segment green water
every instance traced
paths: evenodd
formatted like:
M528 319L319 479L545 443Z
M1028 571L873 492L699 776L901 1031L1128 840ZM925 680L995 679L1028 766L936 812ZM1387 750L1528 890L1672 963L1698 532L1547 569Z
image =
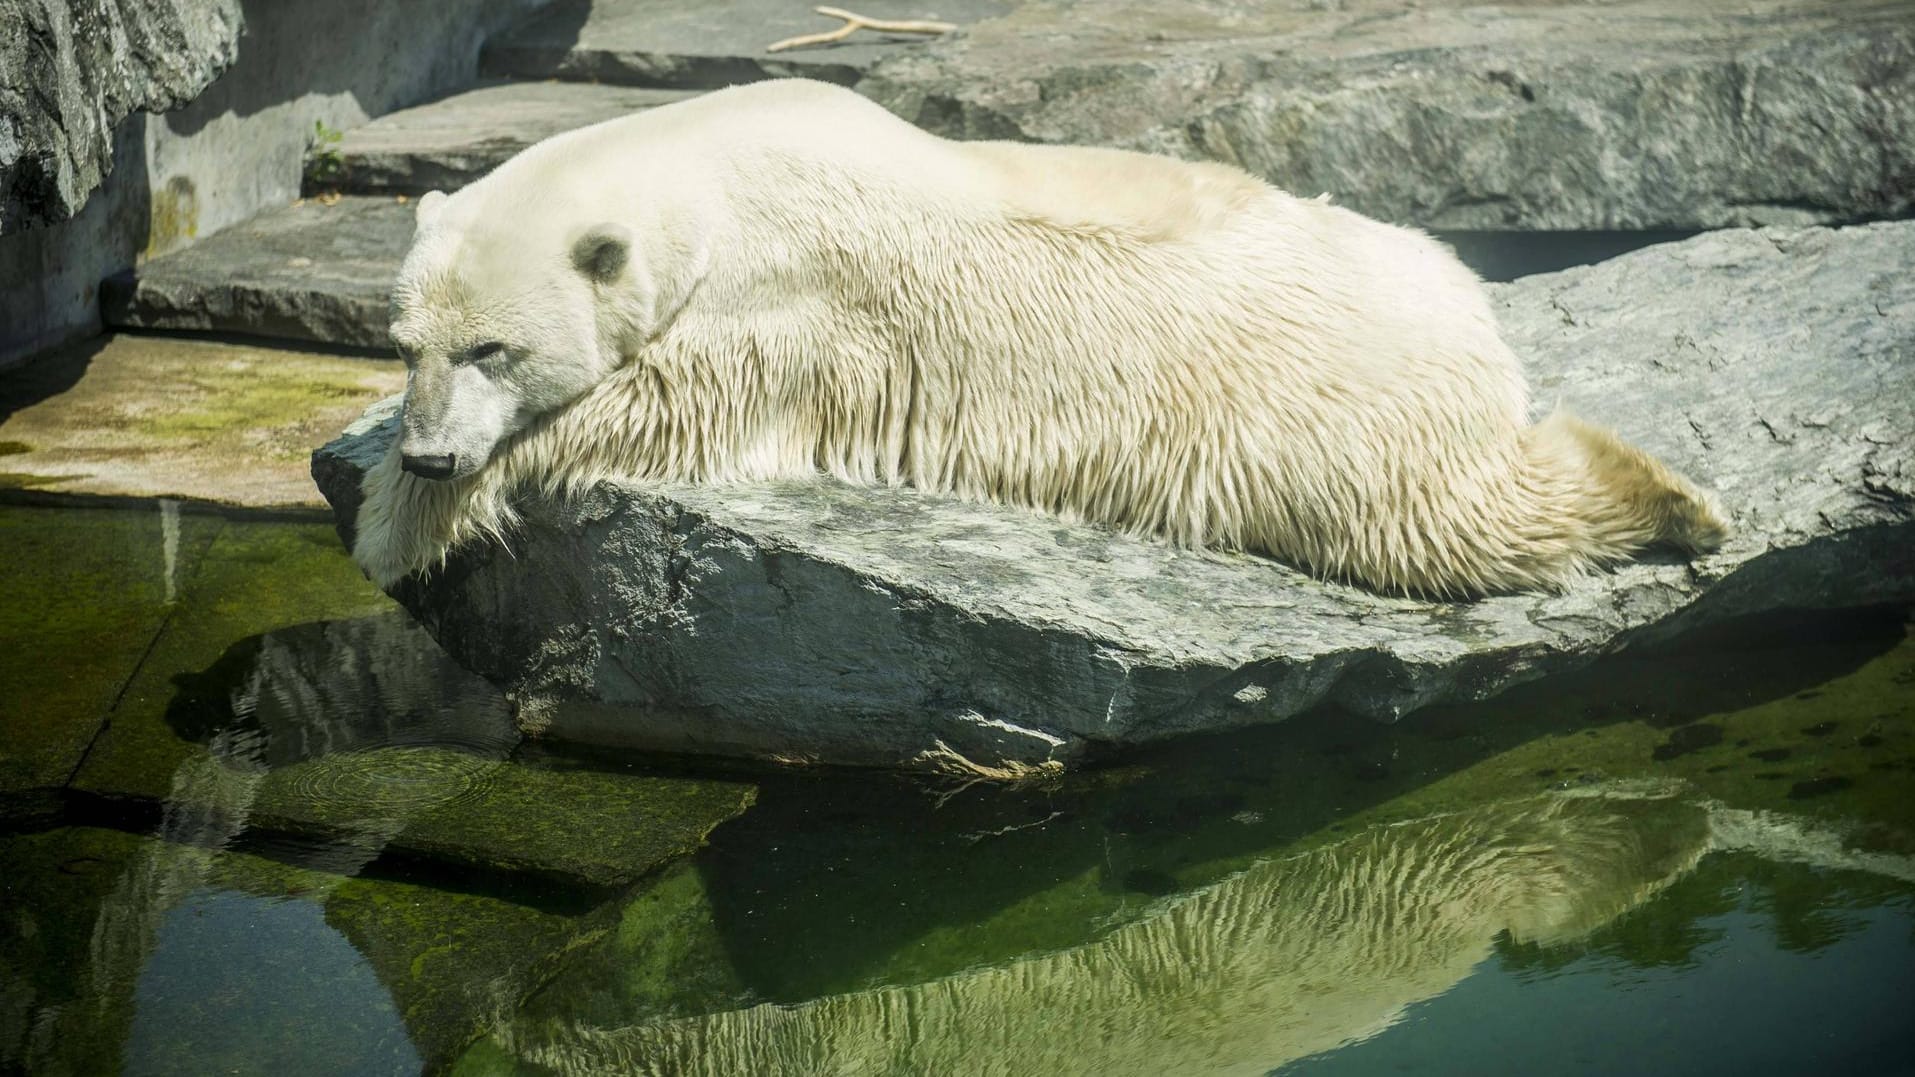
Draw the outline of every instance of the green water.
M1736 626L1651 656L1624 656L1483 705L1426 712L1390 728L1329 712L1248 733L1176 743L1091 773L1025 787L959 786L893 776L607 759L519 741L507 705L359 578L324 525L225 519L162 508L0 508L0 901L0 1073L1285 1073L1906 1073L1915 1063L1915 644L1906 610L1779 618Z

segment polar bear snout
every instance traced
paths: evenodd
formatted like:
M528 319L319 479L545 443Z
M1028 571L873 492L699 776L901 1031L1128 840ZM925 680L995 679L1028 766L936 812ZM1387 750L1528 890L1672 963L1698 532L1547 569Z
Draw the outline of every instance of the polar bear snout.
M401 452L401 468L406 472L421 478L437 481L441 481L453 477L456 473L457 455L452 453L438 454L409 454Z

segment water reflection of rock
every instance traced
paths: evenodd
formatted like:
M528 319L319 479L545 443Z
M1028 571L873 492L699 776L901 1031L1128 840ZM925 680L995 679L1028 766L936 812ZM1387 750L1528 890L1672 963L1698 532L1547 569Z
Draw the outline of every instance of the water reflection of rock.
M623 1029L578 1029L553 1041L521 1043L524 1058L561 1072L758 1073L845 1072L1081 1073L1256 1073L1386 1027L1411 1003L1446 990L1489 954L1498 934L1548 944L1576 938L1632 908L1691 868L1711 845L1707 809L1670 798L1545 797L1375 829L1343 842L1260 864L1210 887L1167 900L1149 915L1084 946L920 983L833 996L793 1006L767 1005Z
M460 796L501 761L518 739L505 704L495 689L451 663L432 640L400 614L302 625L242 640L205 672L183 676L166 718L176 731L207 748L177 766L154 835L126 860L98 908L75 1000L60 1012L59 1024L73 1033L117 1026L128 1012L135 981L151 955L165 918L188 897L213 885L214 851L229 847L253 822L273 768L331 759L347 762L328 789L323 766L304 782L300 793L357 807L321 835L301 842L292 859L329 874L313 876L302 897L318 901L377 856L416 812ZM414 784L395 795L343 777L362 773L369 750L395 746L452 747L446 755L467 765L407 775ZM39 1056L51 1066L59 1052Z
M364 748L397 745L450 746L493 758L503 757L518 742L508 706L496 688L452 662L424 630L400 613L372 617L298 625L237 643L207 671L179 678L179 692L168 712L168 722L187 738L215 744L218 754L271 767Z
M204 672L180 676L166 720L181 736L204 743L212 759L198 762L221 772L217 782L187 777L197 763L182 766L164 810L162 834L172 840L219 848L257 818L254 802L261 781L272 771L303 763L273 790L272 828L298 834L281 855L324 871L347 876L365 867L420 812L480 794L518 739L507 705L495 688L454 664L431 638L401 613L391 615L297 625L240 641ZM179 817L206 817L191 825L221 833L174 834ZM179 788L183 778L200 788Z

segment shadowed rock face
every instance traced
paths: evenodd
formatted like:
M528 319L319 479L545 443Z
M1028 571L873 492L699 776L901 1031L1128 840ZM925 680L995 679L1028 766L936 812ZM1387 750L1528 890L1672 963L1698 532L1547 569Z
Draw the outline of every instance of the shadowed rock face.
M792 1006L765 1005L628 1028L526 1028L515 1047L527 1060L563 1073L700 1073L917 1072L996 1074L1264 1073L1287 1061L1368 1036L1394 1022L1408 1004L1446 991L1489 954L1496 934L1545 945L1578 938L1639 904L1690 869L1709 847L1708 813L1680 801L1549 797L1374 829L1344 842L1260 864L1210 887L1165 900L1150 914L1087 945L925 982L832 996Z
M1915 600L1915 474L1908 402L1915 394L1915 223L1838 230L1726 231L1491 290L1511 343L1527 360L1540 406L1557 402L1604 424L1720 493L1736 531L1722 550L1689 564L1652 558L1550 595L1505 596L1467 604L1423 604L1320 582L1260 558L1196 555L1032 514L889 490L806 483L703 489L604 484L576 503L526 503L526 524L506 549L475 545L430 580L405 583L397 594L457 659L518 694L522 716L560 736L618 745L887 765L1069 761L1095 748L1282 718L1325 702L1386 719L1435 702L1478 699L1626 643L1665 637L1716 620L1777 608L1833 608ZM385 449L396 426L390 401L315 456L314 474L349 534L362 473Z
M138 110L164 111L191 100L235 59L242 23L240 0L128 0L83 4L54 0L5 0L0 3L0 149L0 234L12 234L32 224L57 222L73 216L112 168L113 129L123 118Z

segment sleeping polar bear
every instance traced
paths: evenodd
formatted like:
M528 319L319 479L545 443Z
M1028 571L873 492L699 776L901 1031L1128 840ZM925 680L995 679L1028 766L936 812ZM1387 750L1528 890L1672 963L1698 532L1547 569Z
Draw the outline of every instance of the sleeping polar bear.
M1287 194L1233 168L1102 149L952 142L921 132L847 89L788 79L743 86L557 136L528 149L464 191L420 200L417 236L395 286L392 336L411 368L399 445L366 477L354 556L382 587L437 566L455 545L508 530L520 491L561 495L610 476L714 483L828 474L849 482L896 484L1053 512L1191 546L1249 550L1380 591L1446 598L1550 586L1658 543L1698 552L1719 542L1725 527L1705 493L1611 433L1560 414L1530 426L1525 382L1473 274L1427 236Z

